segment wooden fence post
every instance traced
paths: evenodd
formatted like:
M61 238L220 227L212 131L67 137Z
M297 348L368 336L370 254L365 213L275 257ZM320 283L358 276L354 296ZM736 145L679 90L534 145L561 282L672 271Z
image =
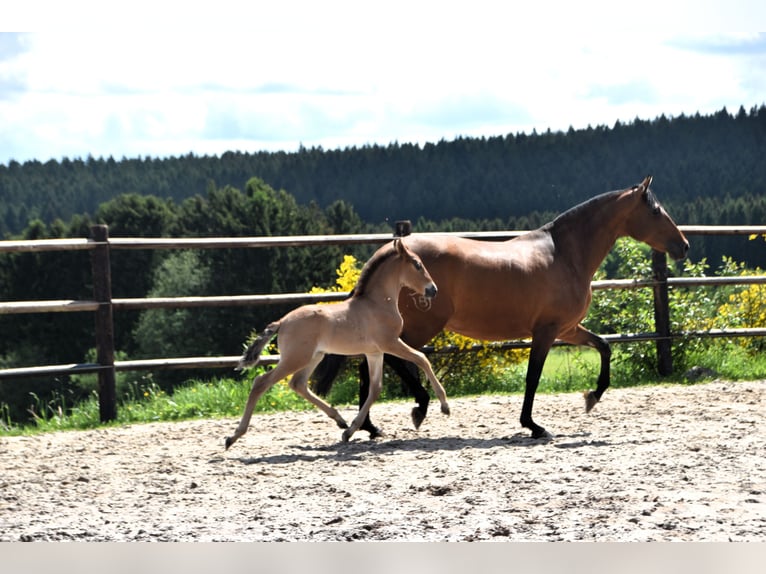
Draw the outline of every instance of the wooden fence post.
M108 227L104 225L93 225L91 229L91 239L99 244L91 251L91 258L94 300L98 302L99 306L95 313L95 324L97 361L102 368L98 370L98 387L100 419L102 423L116 420L116 381L114 359L114 337L110 260L110 248L108 242Z
M652 260L653 278L655 282L653 287L654 303L655 331L659 337L656 342L659 375L666 376L672 374L673 366L671 349L668 286L668 271L666 255L653 249L652 254Z
M401 220L395 222L394 237L404 237L410 235L412 231L412 225L410 220Z

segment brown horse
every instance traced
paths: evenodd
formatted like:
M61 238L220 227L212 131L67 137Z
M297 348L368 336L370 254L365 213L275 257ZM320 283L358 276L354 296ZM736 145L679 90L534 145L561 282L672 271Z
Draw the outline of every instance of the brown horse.
M495 341L532 337L520 422L536 438L550 435L532 419L533 402L545 360L554 342L558 339L567 343L590 346L598 350L601 357L601 367L596 389L586 393L586 411L592 410L610 384L610 346L604 339L590 332L580 324L590 306L592 277L619 237L630 236L678 260L686 256L690 244L649 189L651 176L631 188L602 194L567 211L540 228L504 242L489 242L449 236L429 235L411 236L408 244L421 258L439 287L439 298L424 302L402 293L398 303L405 323L400 338L418 349L444 328L475 339ZM419 403L411 412L416 429L427 414L428 394L404 362L385 357L414 392ZM324 373L314 386L318 393L327 392L340 365L337 360L322 366ZM367 418L362 427L374 437L380 432ZM365 396L364 380L359 397Z
M226 450L247 431L254 408L261 395L283 378L293 375L289 385L293 390L316 406L345 429L342 438L346 442L366 419L371 405L381 393L383 357L385 353L413 362L425 371L440 402L443 413L450 414L444 390L424 354L404 343L399 337L403 323L397 304L398 297L404 285L429 300L437 294L437 288L420 258L405 245L404 240L397 239L377 250L365 265L351 297L340 303L329 305L305 305L288 313L279 320L268 325L247 349L240 361L238 369L257 364L263 348L277 334L280 358L275 368L255 378L242 418L234 434L225 440ZM348 355L365 354L369 368L370 391L352 424L348 426L338 411L311 392L307 383L310 375L327 352Z

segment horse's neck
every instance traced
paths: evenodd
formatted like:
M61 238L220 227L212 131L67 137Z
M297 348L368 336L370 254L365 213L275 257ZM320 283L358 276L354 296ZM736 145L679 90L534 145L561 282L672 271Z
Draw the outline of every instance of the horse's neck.
M572 261L574 268L583 270L588 279L592 278L618 238L624 235L625 208L628 204L625 198L617 194L607 200L596 203L584 209L571 213L569 217L562 217L551 223L550 231L558 250L564 251Z

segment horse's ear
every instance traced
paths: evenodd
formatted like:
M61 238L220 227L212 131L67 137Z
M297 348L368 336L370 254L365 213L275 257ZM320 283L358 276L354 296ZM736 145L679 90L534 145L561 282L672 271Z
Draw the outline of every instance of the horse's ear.
M396 238L393 242L394 248L397 253L401 256L404 255L404 247L400 239Z
M642 189L642 193L646 194L648 191L653 178L651 175L647 175L643 181L640 186Z

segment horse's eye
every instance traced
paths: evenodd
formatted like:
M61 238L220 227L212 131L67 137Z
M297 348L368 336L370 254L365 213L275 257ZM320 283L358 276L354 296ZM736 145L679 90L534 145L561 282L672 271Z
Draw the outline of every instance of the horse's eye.
M661 213L661 209L659 205L660 204L654 204L652 208L652 214L655 215L655 216L660 214Z
M416 261L413 262L413 263L416 270L418 271L422 271L423 267L423 266L420 262Z

